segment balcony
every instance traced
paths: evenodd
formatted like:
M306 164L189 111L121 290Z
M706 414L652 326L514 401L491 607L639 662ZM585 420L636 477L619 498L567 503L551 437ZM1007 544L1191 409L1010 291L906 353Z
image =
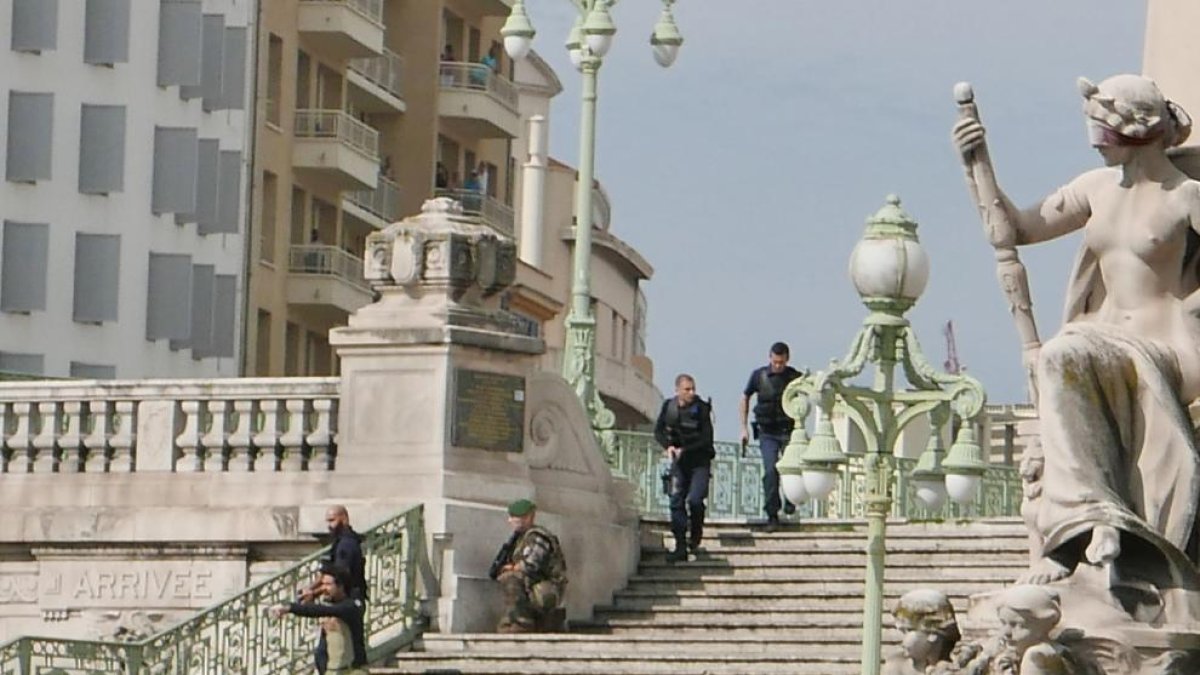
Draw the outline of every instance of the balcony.
M597 354L595 374L597 390L618 416L618 427L631 428L653 423L661 407L663 396L651 380L634 360L648 361L647 357L634 355L628 363L604 354ZM561 347L548 347L542 358L542 369L554 372L561 372L563 355Z
M498 232L510 238L514 238L514 213L513 208L492 197L480 192L472 190L450 189L436 189L434 197L444 197L456 200L462 204L464 214L470 216L478 218L484 224Z
M378 145L379 140L377 131L340 110L298 110L295 114L294 135L296 140L293 151L293 168L303 176L333 184L340 189L354 190L375 188L379 171Z
M294 245L290 248L287 299L289 305L303 308L328 320L339 320L342 316L370 303L374 294L363 275L363 260L335 246L321 245Z
M351 191L343 193L343 209L352 215L378 229L385 227L398 219L400 194L398 186L393 181L379 175L377 187L373 190L363 190Z
M515 138L521 134L521 125L517 90L511 81L497 74L484 65L454 62L440 62L440 90L438 100L438 113L445 129L456 135L475 139L498 138Z
M407 109L403 99L402 78L404 63L403 58L385 48L382 56L358 58L350 60L347 72L347 81L354 86L348 89L349 99L356 109L372 113L403 113Z
M379 55L383 53L384 26L383 21L383 0L300 0L297 23L299 32L306 43L316 48L319 55L338 61L359 57Z

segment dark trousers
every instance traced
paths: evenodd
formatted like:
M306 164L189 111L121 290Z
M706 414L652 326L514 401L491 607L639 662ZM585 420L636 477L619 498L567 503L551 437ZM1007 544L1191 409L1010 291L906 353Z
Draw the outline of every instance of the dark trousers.
M780 493L780 475L776 466L784 449L789 441L789 434L761 433L758 440L762 458L763 470L764 511L770 520L776 518L783 503L783 499Z
M684 466L679 462L675 462L671 468L670 513L671 517L671 529L677 544L682 546L686 536L690 536L693 545L698 544L702 536L705 511L705 500L707 496L710 476L710 465L693 466Z

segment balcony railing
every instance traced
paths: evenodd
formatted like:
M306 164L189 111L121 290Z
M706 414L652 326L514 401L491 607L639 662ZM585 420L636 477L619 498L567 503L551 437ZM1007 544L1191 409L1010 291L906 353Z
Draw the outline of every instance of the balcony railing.
M346 200L390 223L397 219L399 212L399 202L400 196L399 187L392 181L380 175L377 188L373 190L350 191L345 193Z
M299 139L335 139L372 159L377 159L379 155L379 133L368 125L355 119L344 111L338 110L297 110L295 114L294 136Z
M436 197L447 197L462 203L464 214L478 217L485 223L502 234L510 237L514 237L514 213L513 208L480 191L459 189L438 189L434 191Z
M514 112L519 112L518 94L517 89L511 81L497 74L487 65L444 61L440 65L440 76L441 88L446 89L484 92L501 104Z
M300 0L305 3L310 4L341 5L346 6L370 21L383 25L383 0Z
M364 277L363 260L335 246L321 245L295 245L290 248L289 270L291 273L332 276L343 280L353 285L365 288L370 288Z
M383 56L351 59L349 63L349 69L357 73L398 98L403 98L402 77L404 62L402 57L385 48Z

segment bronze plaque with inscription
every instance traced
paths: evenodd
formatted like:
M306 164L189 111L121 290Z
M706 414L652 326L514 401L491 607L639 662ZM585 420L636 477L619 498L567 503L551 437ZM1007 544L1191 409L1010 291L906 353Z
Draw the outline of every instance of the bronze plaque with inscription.
M525 381L523 377L475 370L457 369L455 373L454 400L452 404L452 445L502 452L519 452L523 451L525 394Z

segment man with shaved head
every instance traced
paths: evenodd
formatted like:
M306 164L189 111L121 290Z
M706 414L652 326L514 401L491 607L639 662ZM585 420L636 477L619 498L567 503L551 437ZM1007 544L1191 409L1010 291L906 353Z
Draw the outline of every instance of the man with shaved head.
M367 585L365 579L365 558L362 551L361 536L351 528L348 512L344 505L337 504L329 507L326 512L325 519L329 532L332 537L328 558L332 565L345 567L349 574L347 594L351 599L367 601Z

